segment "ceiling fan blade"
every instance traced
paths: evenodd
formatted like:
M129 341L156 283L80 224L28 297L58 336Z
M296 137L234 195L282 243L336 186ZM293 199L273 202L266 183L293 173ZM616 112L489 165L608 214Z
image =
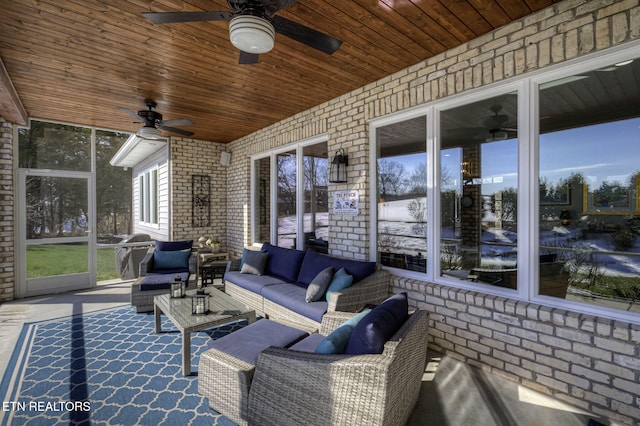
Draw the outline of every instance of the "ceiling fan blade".
M265 9L265 13L269 16L272 16L280 10L284 9L297 2L299 0L262 0L262 3Z
M239 64L255 64L259 62L259 55L242 51L240 51L239 60Z
M215 21L229 20L233 17L233 13L224 11L210 12L202 11L204 12L150 12L142 13L143 16L155 24L186 22Z
M176 128L158 125L157 127L160 129L170 132L175 133L186 136L191 136L195 134L192 132Z
M332 54L340 48L342 41L336 38L285 18L278 16L272 17L272 23L276 31L286 36L302 43L308 46L328 54Z
M138 121L144 122L145 120L144 118L140 116L136 113L128 109L120 107L117 108L120 110L128 114L134 118Z
M180 119L164 120L159 123L158 124L162 126L192 126L193 122L189 119L185 118Z

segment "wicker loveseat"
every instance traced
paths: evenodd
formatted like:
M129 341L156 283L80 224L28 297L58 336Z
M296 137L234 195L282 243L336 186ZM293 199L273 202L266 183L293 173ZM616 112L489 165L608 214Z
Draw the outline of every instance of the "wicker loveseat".
M312 250L303 251L278 247L265 243L261 249L268 254L264 274L258 276L240 272L242 259L230 261L224 276L225 292L254 310L258 315L313 332L319 329L324 313L337 311L355 312L368 304L378 304L388 297L390 289L390 273L377 267L376 263L339 258L318 253ZM306 303L305 298L306 289L315 276L325 268L330 268L336 271L343 269L353 276L353 284L347 288L332 292L321 300Z

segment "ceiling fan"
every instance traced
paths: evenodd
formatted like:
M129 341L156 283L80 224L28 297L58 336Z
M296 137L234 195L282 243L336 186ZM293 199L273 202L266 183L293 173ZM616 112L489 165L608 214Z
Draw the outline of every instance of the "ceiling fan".
M279 11L295 3L298 0L226 0L231 11L197 12L150 12L141 14L155 24L186 22L215 21L230 21L229 30L231 43L240 50L239 64L253 64L258 62L259 54L265 53L273 49L276 32L328 54L332 54L340 48L342 41L336 38L285 18L274 15Z
M192 126L193 122L187 118L168 120L162 120L163 116L158 112L153 110L158 104L152 100L145 100L146 110L141 110L136 113L128 109L119 107L120 110L135 118L139 122L145 124L136 134L145 139L158 139L162 138L160 130L163 130L185 136L191 136L195 133L174 127L172 126Z
M510 117L506 114L500 114L503 108L502 105L492 105L490 109L494 114L483 121L484 127L489 133L484 135L484 140L488 142L505 140L511 137L517 137L517 128L514 128L507 125Z

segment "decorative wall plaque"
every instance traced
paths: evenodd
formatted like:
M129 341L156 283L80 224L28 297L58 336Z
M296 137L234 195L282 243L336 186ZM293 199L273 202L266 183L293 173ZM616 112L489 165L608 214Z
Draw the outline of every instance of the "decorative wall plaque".
M210 177L206 175L192 175L192 227L205 227L210 226Z

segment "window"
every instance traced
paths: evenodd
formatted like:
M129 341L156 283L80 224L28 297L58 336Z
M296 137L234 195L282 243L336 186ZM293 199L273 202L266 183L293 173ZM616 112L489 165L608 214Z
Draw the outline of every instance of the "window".
M640 168L636 159L640 158L640 59L631 60L640 49L636 48L587 58L576 63L448 99L371 121L371 159L376 168L372 199L378 199L378 209L372 213L372 246L379 262L397 274L498 295L539 302L566 309L640 322Z
M158 169L154 168L139 175L138 179L139 183L139 221L144 223L158 225Z
M92 133L90 128L32 120L28 129L24 128L19 129L19 167L27 169L41 169L66 170L90 172L92 155Z
M518 182L517 93L503 95L441 111L440 117L441 142L440 149L440 270L443 275L486 284L513 289L517 288L517 196Z
M376 131L378 208L377 219L377 244L378 262L386 266L426 273L427 244L427 196L426 177L427 173L426 138L426 116L414 118L380 127Z
M295 248L298 222L297 217L297 160L296 149L292 151L287 151L276 155L277 184L276 186L277 202L276 206L277 210L276 216L278 221L276 230L277 234L276 244L281 247Z
M639 177L640 139L640 89L637 77L640 73L640 58L590 70L544 83L539 85L539 210L539 294L552 297L640 312L640 181Z
M253 241L260 242L270 241L271 204L271 174L270 157L264 157L254 161L254 178L253 182L255 205L253 211L253 219L252 223L254 227L255 236Z
M324 253L328 253L328 165L326 136L298 143L283 150L254 158L252 162L252 242L259 243L268 241L286 248L311 249Z

